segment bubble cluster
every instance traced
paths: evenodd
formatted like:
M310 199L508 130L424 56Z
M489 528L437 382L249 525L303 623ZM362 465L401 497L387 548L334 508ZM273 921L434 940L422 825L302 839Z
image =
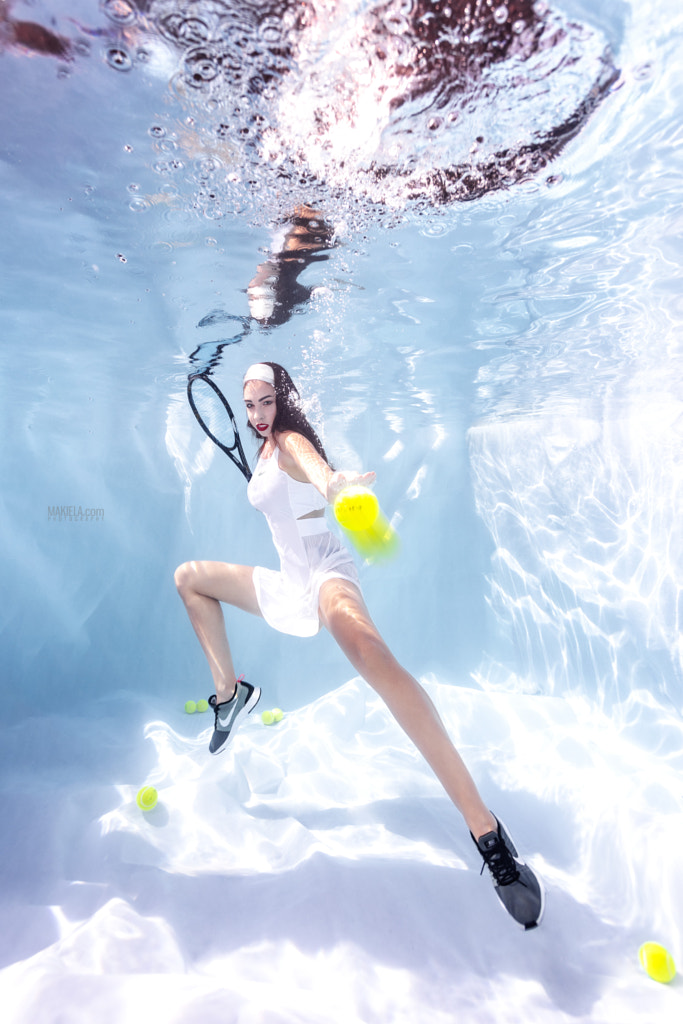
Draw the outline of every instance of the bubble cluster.
M107 60L118 71L132 68L130 53L152 46L154 36L175 54L171 88L186 114L182 123L175 113L148 128L159 158L153 163L159 175L182 175L198 213L213 220L234 209L277 216L303 200L348 212L349 204L391 216L473 198L535 177L577 133L618 75L602 33L551 11L544 0L509 0L503 3L452 5L416 0L389 0L367 4L258 0L150 0L138 22L132 0L105 0L103 10L121 34L120 45L108 49ZM172 130L177 154L164 146Z

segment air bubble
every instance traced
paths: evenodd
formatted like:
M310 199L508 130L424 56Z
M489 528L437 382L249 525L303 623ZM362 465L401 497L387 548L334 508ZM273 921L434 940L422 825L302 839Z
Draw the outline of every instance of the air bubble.
M420 229L420 234L426 237L438 238L444 236L448 230L445 224L439 222L435 222L428 226Z
M436 130L441 127L443 123L441 118L437 117L429 119L428 126L429 130Z
M524 30L526 26L524 20L520 19L513 23L512 28L512 32L517 35L520 35Z
M125 263L127 263L127 259L124 254L120 253L117 253L117 258L120 262Z
M259 36L266 44L271 46L280 43L282 37L281 22L271 18L267 18L261 24L258 30Z
M494 19L497 24L503 24L507 20L508 16L508 9L505 5L501 5L494 10L493 15Z
M134 198L129 204L129 209L133 212L142 212L148 210L148 204L146 200L142 198Z
M140 185L136 183L132 183L127 186L127 191L130 193L136 193L141 190L140 189Z
M110 20L119 25L127 25L131 24L136 20L137 14L134 5L127 0L105 0L102 4L102 8L105 14Z
M648 62L638 65L633 68L633 75L637 80L642 81L650 79L652 76L653 71L652 64Z
M186 45L194 45L206 42L210 37L211 33L207 24L199 18L188 18L177 12L159 20L158 25L163 35L175 42Z
M220 162L216 159L212 157L209 157L200 162L199 168L201 175L209 176L220 168Z
M155 138L163 138L166 134L166 129L159 125L155 125L149 128L149 134Z
M116 70L121 71L128 71L132 66L132 61L130 56L124 49L117 47L110 47L106 53L106 60L109 65Z
M199 88L212 81L218 76L220 69L219 58L204 49L189 53L185 60L185 79L191 87Z

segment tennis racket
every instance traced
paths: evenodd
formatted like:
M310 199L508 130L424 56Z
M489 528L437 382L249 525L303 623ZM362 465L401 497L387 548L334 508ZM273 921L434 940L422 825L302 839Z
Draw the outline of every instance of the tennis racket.
M188 379L187 394L190 406L197 421L207 435L231 460L243 474L248 483L252 475L244 453L234 416L230 406L218 385L204 372L190 375ZM229 426L225 423L227 414ZM220 440L219 435L227 442Z

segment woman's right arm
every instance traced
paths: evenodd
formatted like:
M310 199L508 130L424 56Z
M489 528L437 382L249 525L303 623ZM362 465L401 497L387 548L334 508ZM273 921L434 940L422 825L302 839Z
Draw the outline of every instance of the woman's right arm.
M295 479L313 484L329 503L333 503L341 491L350 486L369 486L375 481L375 472L360 474L350 471L334 472L307 438L300 434L292 431L284 433L278 437L278 445L285 458L280 459L281 467Z

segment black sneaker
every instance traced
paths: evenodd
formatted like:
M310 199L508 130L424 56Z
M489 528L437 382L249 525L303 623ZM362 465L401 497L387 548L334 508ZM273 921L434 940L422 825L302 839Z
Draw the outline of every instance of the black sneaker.
M211 754L217 754L226 749L236 726L241 719L251 712L260 699L261 690L238 678L235 693L229 701L218 703L215 694L209 698L209 705L214 709L215 717L215 725L209 748Z
M483 835L477 840L472 837L484 860L483 870L487 866L491 874L495 890L503 906L516 922L526 930L532 929L540 923L544 909L544 892L542 884L530 867L518 858L517 850L502 824L496 819L499 828Z

